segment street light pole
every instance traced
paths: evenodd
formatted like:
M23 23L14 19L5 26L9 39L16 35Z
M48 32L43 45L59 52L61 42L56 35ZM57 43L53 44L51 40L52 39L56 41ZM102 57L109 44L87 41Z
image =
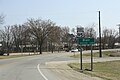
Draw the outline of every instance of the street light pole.
M99 13L99 57L102 57L102 53L101 46L101 29L100 16L100 11L98 11Z

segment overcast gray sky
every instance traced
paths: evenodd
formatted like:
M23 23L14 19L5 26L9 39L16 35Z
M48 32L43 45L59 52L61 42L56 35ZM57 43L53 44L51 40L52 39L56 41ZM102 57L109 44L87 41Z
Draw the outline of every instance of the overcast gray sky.
M97 11L101 10L101 19L102 27L113 28L118 29L118 27L116 25L120 23L120 0L0 0L0 13L4 14L6 16L5 19L5 25L21 24L27 21L27 18L37 18L46 19L50 19L55 22L59 25L64 26L74 27L77 25L86 26L93 23L98 23L98 13Z

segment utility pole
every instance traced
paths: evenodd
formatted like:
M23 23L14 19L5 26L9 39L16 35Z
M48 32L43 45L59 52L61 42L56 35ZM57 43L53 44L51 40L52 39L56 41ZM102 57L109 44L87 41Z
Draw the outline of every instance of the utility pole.
M102 57L102 53L101 46L101 29L100 16L100 11L98 11L99 13L99 57Z

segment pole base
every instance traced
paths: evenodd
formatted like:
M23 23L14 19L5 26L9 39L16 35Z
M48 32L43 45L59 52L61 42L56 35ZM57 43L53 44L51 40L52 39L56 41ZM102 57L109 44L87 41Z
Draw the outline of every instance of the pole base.
M85 71L93 71L90 69L85 69Z
M83 73L83 70L80 70L81 73Z

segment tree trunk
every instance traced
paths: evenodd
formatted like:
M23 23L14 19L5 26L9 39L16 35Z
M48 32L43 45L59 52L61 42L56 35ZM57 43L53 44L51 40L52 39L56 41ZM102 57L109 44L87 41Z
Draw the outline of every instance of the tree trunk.
M9 46L7 41L7 56L9 56Z
M53 45L51 40L51 51L53 54Z
M105 45L104 42L102 48L105 49Z
M42 54L42 44L39 44L39 53Z
M52 54L53 52L53 44L52 46Z

